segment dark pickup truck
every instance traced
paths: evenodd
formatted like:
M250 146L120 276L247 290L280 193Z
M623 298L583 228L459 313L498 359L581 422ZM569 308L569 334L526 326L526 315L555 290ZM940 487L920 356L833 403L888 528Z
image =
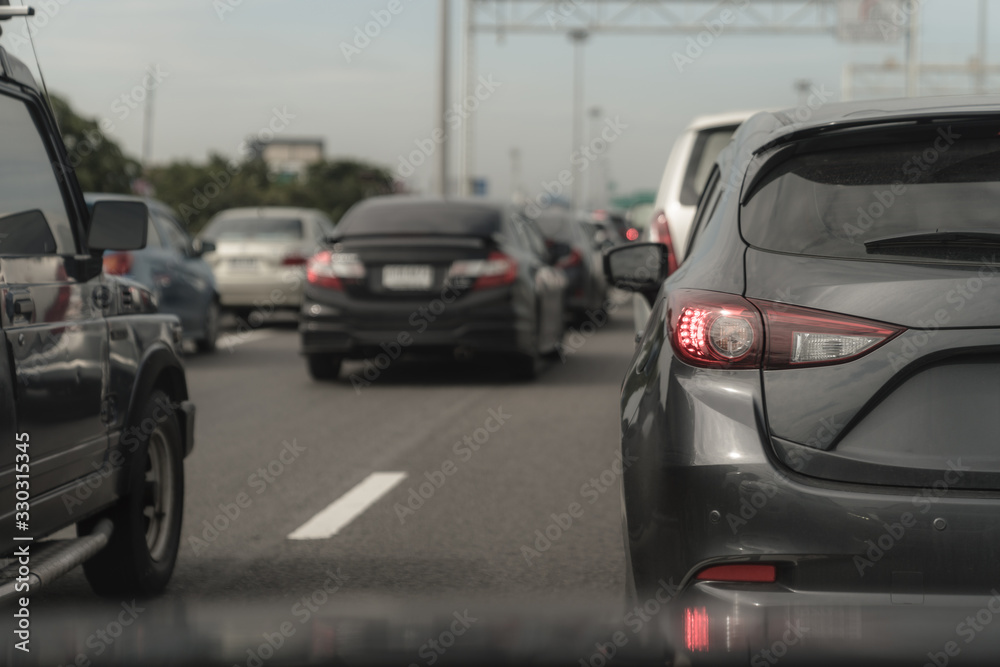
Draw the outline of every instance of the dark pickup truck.
M50 108L27 67L0 48L0 319L4 345L0 360L0 599L19 598L82 562L87 579L99 595L153 595L165 588L175 565L180 538L184 490L183 460L193 447L194 407L188 400L185 374L176 350L182 333L176 316L157 313L154 296L139 284L102 273L102 254L107 250L135 250L145 246L148 210L143 202L105 201L88 210ZM75 523L77 539L42 539ZM0 7L0 20L23 8Z

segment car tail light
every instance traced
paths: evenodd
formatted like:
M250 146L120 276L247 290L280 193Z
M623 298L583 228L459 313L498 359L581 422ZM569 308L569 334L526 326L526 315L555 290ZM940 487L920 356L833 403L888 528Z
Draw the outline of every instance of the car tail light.
M669 272L672 273L678 268L678 264L667 217L664 211L658 211L655 216L651 227L655 236L653 240L667 246L668 252L667 259Z
M670 294L668 305L668 326L672 347L682 360L694 366L729 369L758 368L773 370L843 363L865 355L901 333L903 328L843 315L723 293L695 290L677 290Z
M356 282L364 278L366 274L365 267L356 254L344 253L336 253L329 251L321 251L307 261L307 281L311 284L329 289L344 290L344 281Z
M566 269L575 267L581 265L583 260L581 254L578 249L574 248L569 254L565 255L557 261L556 266L559 268Z
M492 251L485 260L461 260L453 262L448 275L449 281L462 283L471 282L473 290L491 288L511 284L516 280L518 269L517 261L502 252Z
M640 235L638 230L634 228L629 228L626 232L625 236L627 240L632 241L637 241Z
M772 583L776 581L776 569L774 565L764 564L736 564L732 565L723 565L708 567L700 572L695 579L703 581L757 583Z
M103 258L103 269L106 274L113 275L128 275L131 271L133 263L133 258L132 253L124 252L106 254Z
M786 368L825 365L845 362L867 354L903 332L903 328L849 316L760 300L750 300L762 312L768 337L766 368Z
M709 650L710 646L709 640L710 618L706 608L702 607L698 608L686 608L684 624L685 644L688 651L697 652L705 652Z
M282 262L281 262L283 266L300 266L308 264L308 258L300 255L290 255L283 258Z
M695 366L719 368L758 368L763 354L763 328L759 314L753 305L739 296L722 293L691 290L678 290L670 294L668 313L671 343L681 359Z

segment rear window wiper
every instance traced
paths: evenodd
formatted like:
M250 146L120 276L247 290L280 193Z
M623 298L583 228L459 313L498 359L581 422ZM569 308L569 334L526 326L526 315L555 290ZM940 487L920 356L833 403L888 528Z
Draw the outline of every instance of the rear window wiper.
M869 241L864 244L869 251L885 248L914 247L959 247L1000 246L1000 231L956 231L921 232L874 239Z

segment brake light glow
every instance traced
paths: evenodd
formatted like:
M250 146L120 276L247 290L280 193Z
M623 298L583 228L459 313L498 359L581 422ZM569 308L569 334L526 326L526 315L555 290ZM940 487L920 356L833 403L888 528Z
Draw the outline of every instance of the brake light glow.
M356 254L346 253L337 253L329 251L321 251L307 261L307 281L311 284L324 288L343 291L345 281L356 282L364 278L366 274L365 267Z
M460 260L453 263L449 271L448 278L450 282L463 284L470 282L473 290L493 288L510 284L516 280L518 272L518 264L513 258L499 251L492 251L485 260Z
M731 565L722 565L709 567L703 570L697 575L696 579L703 581L736 582L745 583L772 583L776 581L776 569L774 565L760 564L735 564Z
M722 293L696 290L677 290L671 293L668 303L668 324L671 343L678 356L685 362L695 366L725 369L758 368L773 370L843 363L864 356L903 332L903 328L844 315Z
M131 271L133 263L133 257L131 253L127 252L107 253L103 258L103 269L106 274L113 275L128 275Z
M639 237L639 233L637 229L633 228L629 228L626 233L627 240L632 241L636 241Z
M709 638L710 620L706 607L699 608L686 608L684 624L685 642L688 651L695 652L707 652L710 647Z

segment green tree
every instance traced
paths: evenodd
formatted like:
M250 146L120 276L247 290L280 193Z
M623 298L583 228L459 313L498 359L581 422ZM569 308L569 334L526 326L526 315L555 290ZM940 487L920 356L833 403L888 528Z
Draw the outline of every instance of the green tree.
M50 101L79 184L84 191L111 193L131 193L133 180L142 173L138 161L127 156L117 143L110 139L102 132L98 121L78 115L66 100L56 95L50 95Z

